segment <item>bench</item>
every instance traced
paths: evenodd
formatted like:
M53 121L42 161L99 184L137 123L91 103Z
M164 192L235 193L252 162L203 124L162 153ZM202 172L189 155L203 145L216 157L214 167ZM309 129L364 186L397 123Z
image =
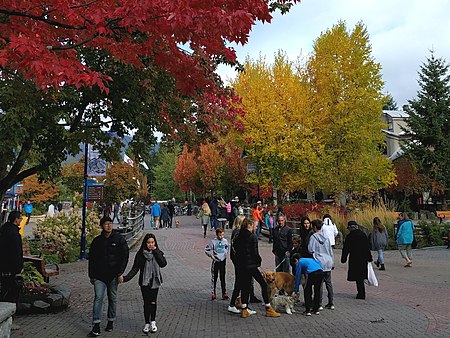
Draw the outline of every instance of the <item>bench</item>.
M46 264L45 259L41 257L35 256L23 256L24 263L25 262L31 262L33 265L37 270L43 277L45 282L48 283L49 281L49 277L59 275L59 266L56 264Z
M437 217L440 218L446 219L450 218L450 211L436 211Z

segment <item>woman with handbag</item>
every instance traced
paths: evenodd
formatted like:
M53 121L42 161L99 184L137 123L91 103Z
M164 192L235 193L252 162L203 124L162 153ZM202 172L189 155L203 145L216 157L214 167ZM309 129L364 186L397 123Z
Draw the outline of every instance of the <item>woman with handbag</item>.
M400 213L400 219L398 222L398 227L396 236L396 240L400 253L402 257L406 262L405 267L412 267L412 245L414 238L414 225L412 221L408 219L407 213L403 212L404 213Z

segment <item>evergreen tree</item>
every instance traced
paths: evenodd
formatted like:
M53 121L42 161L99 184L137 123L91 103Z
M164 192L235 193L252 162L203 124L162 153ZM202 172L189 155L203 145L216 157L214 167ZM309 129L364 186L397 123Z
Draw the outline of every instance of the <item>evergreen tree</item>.
M387 93L384 100L383 110L390 110L394 111L398 110L398 106L396 102L390 93Z
M433 51L430 58L421 67L418 81L421 88L418 92L417 99L409 101L409 107L405 108L409 115L408 125L411 131L411 138L405 145L406 153L412 158L420 172L429 177L434 184L431 185L436 187L436 183L442 184L446 187L450 187L450 83L450 77L448 73L448 65L443 58L435 58Z

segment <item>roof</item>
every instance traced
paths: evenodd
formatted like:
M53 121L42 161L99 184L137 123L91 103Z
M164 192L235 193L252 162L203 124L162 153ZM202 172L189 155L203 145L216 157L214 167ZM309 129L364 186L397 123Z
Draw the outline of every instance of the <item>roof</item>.
M407 112L399 110L383 110L383 113L393 118L409 118L409 114Z

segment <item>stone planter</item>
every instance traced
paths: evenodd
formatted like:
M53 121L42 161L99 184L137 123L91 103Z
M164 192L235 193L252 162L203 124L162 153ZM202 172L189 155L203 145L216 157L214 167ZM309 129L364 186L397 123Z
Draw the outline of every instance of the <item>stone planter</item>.
M19 302L17 308L17 314L51 313L56 312L62 311L69 305L70 295L71 293L69 289L64 288L60 286L50 286L48 293L40 292L26 292L21 294L19 298Z
M0 302L0 338L9 338L10 336L11 327L12 323L12 317L16 310L16 305L12 303Z

